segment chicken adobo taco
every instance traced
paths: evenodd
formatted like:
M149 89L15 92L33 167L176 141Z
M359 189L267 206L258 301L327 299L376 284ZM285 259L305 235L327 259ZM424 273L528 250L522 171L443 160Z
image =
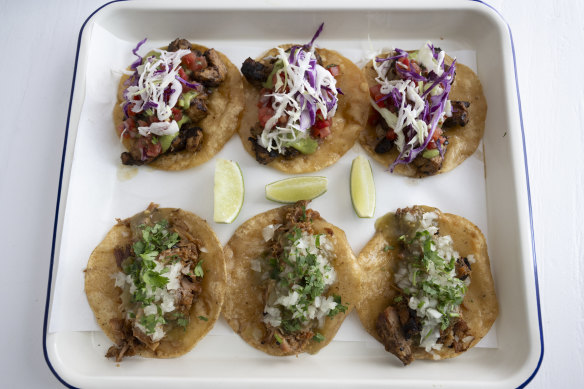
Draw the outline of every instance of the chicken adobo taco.
M444 213L435 208L424 206L415 206L387 214L376 222L376 233L359 254L358 260L362 274L362 297L357 307L360 319L366 330L406 365L417 359L444 359L457 356L475 345L487 334L498 314L498 307L485 239L478 227L463 217Z
M85 274L85 291L91 308L101 329L116 344L107 351L106 357L114 357L119 361L128 356L138 355L146 357L163 358L177 357L186 353L211 330L219 315L225 293L225 266L222 248L215 234L204 220L193 214L179 209L159 208L152 203L146 210L130 218L118 221L90 256Z
M345 318L353 308L359 298L360 276L355 257L343 231L321 218L319 213L306 207L306 200L295 204L267 211L248 220L238 228L224 249L227 271L227 290L223 313L230 327L252 346L269 354L278 356L295 355L305 352L312 354L316 353L331 341Z
M322 24L311 42L305 45L284 45L272 49L256 60L249 58L242 65L246 103L245 110L239 130L239 134L246 150L261 164L266 164L287 173L300 173L317 171L335 163L353 145L366 122L368 110L367 85L363 75L352 62L335 51L314 47L313 43L323 28Z
M124 165L139 165L146 164L162 170L182 170L202 164L214 156L237 130L244 104L244 95L240 72L224 54L177 37L167 48L155 49L142 57L136 53L145 40L139 43L133 52L138 58L130 67L128 73L122 77L118 90L118 100L113 115L116 130L127 150L120 156Z
M409 52L397 49L369 61L363 69L370 90L370 112L367 126L360 136L360 143L377 161L389 167L389 170L397 174L412 177L422 177L451 171L476 151L484 132L487 105L479 78L471 69L447 56L443 51L428 42L417 51Z

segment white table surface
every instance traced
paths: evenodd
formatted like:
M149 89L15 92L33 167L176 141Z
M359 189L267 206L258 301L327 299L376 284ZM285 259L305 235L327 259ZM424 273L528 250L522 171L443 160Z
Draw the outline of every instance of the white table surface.
M4 204L4 216L0 228L4 251L0 287L2 297L2 352L0 358L0 388L57 388L62 386L49 370L43 357L42 330L59 172L78 34L84 20L105 1L100 0L12 1L0 0L0 70L0 105L3 119L0 125L2 162L0 168L0 204ZM584 236L578 220L584 215L584 94L583 70L584 58L584 2L565 0L488 0L490 4L500 11L511 27L516 51L530 176L534 226L545 343L545 356L540 370L528 387L533 389L550 387L565 388L584 387L584 306L582 302L584 283Z

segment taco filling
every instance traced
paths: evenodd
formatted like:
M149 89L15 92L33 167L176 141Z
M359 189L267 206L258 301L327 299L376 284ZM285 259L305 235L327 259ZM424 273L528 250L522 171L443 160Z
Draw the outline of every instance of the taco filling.
M313 231L312 220L319 217L318 212L306 208L306 202L299 202L286 213L282 224L270 224L263 228L262 233L268 248L261 257L251 262L252 269L259 274L262 281L264 310L262 320L266 328L265 335L262 344L277 345L285 354L297 354L302 352L311 340L318 342L325 340L325 336L318 329L323 327L325 319L346 311L348 307L342 304L340 295L328 295L329 287L337 281L337 275L331 262L335 255L331 240L332 230L320 234Z
M248 58L243 64L241 70L248 82L260 90L260 97L257 103L258 111L258 120L251 130L251 135L248 139L251 143L257 161L263 164L268 164L277 158L292 159L300 155L314 153L331 132L332 118L337 110L339 89L337 89L335 77L341 72L338 64L330 64L325 69L321 58L313 43L323 29L322 23L311 42L302 46L292 46L286 50L280 47L276 48L277 53L261 62Z
M377 138L374 153L385 154L396 148L399 154L389 167L391 172L399 164L412 164L420 175L433 175L441 169L448 143L447 129L453 127L464 127L469 120L467 109L471 103L464 101L450 101L449 96L456 72L456 59L449 65L445 64L445 52L427 42L419 50L409 53L398 48L384 56L375 58L372 64L376 73L375 84L370 87L370 102L374 110L368 124L374 125Z
M202 250L202 244L193 234L185 223L172 212L160 212L155 208L150 207L151 212L140 214L140 217L122 221L131 231L133 244L114 247L114 254L119 271L114 275L116 287L121 289L121 306L122 317L111 319L109 323L118 342L107 351L106 357L115 357L117 361L121 361L123 357L135 355L138 349L145 348L155 352L161 342L173 331L185 332L191 319L191 308L196 302L202 291L202 283L204 275L203 260L198 258Z
M474 261L473 254L462 257L453 248L453 241L450 235L438 236L438 215L434 212L426 212L419 207L398 209L395 215L399 233L400 256L404 259L399 261L393 281L400 292L377 318L376 330L384 345L386 350L395 355L406 365L414 360L414 347L419 347L432 354L435 349L452 348L458 353L467 350L474 338L463 316L461 305L471 281L471 265Z
M220 86L225 79L228 71L226 65L214 49L208 49L203 53L193 48L189 41L178 38L170 43L167 50L155 49L142 57L137 52L146 39L138 43L133 52L138 58L130 67L130 78L124 83L127 87L123 93L123 122L117 126L117 133L124 139L129 151L121 154L122 163L126 165L140 165L150 163L163 154L175 153L183 150L194 152L200 149L203 142L203 130L197 125L208 115L207 102L216 87Z

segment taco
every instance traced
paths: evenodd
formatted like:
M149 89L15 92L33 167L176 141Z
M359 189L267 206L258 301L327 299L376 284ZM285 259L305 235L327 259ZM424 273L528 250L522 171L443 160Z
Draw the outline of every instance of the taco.
M365 329L406 365L417 359L443 359L455 357L477 344L487 333L497 317L498 307L485 238L476 226L463 217L442 213L438 209L425 206L415 206L386 214L376 222L376 233L359 254L358 260L362 273L362 297L357 307L358 314Z
M138 58L130 67L127 75L122 77L118 90L118 100L113 113L115 128L127 150L120 156L124 165L139 165L146 164L162 170L182 170L202 164L214 156L237 130L244 103L244 96L240 73L224 54L177 37L167 48L156 49L141 57L136 53L145 40L141 41L133 51Z
M359 297L360 276L354 255L343 231L321 218L318 212L306 208L306 200L295 204L267 211L248 220L238 228L224 249L227 271L227 290L223 313L230 327L252 346L269 354L278 356L295 355L304 352L315 354L331 341L345 318L353 308Z
M361 130L365 124L368 110L366 81L360 71L352 62L335 51L314 47L313 43L322 30L322 24L311 42L305 45L283 45L272 49L256 60L249 58L242 65L246 102L241 124L238 132L245 148L259 163L268 165L286 173L300 173L317 171L335 163L356 141Z
M214 233L204 220L193 214L179 209L160 208L152 203L146 210L130 218L118 221L90 256L85 274L85 291L91 308L101 329L116 344L107 351L106 357L115 357L117 362L128 356L138 355L146 357L165 358L177 357L187 352L210 331L218 317L224 299L225 283L225 265L221 246Z
M417 51L409 52L397 49L369 61L363 69L370 91L370 112L367 126L360 136L360 143L376 161L389 166L389 170L397 174L412 177L423 177L447 172L453 169L476 151L484 132L487 105L479 78L471 69L447 56L443 51L428 42Z

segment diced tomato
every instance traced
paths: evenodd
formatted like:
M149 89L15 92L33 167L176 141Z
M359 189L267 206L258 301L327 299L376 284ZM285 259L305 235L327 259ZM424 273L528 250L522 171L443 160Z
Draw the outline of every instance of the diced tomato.
M397 61L405 66L405 68L409 69L410 67L410 60L406 57L402 57L397 60Z
M181 60L182 64L183 64L189 69L190 69L196 58L195 54L191 52L191 53L188 54L182 57Z
M373 100L376 101L382 98L384 95L380 90L382 85L378 84L377 84L370 88L370 95ZM383 101L381 101L377 103L380 108L384 108L387 104Z
M381 85L379 84L377 84L369 88L370 94L370 95L373 99L378 100L376 99L382 96L382 95L380 91L381 87Z
M329 119L325 120L318 120L318 118L313 126L313 128L320 129L330 126L331 122Z
M386 138L390 140L394 140L397 139L397 136L393 129L390 128L388 132L387 130L386 137Z
M207 67L208 66L206 58L203 56L197 56L195 60L190 69L194 72L197 72Z
M197 56L193 53L192 52L182 57L181 61L185 66L186 68L191 70L194 72L200 71L202 69L207 67L207 62L205 57L203 56Z
M374 110L373 111L369 117L368 120L368 124L372 126L376 126L378 124L381 117L378 111Z
M127 131L126 130L126 126L124 122L121 122L116 128L118 135L122 135L123 133L123 137L126 139L130 137L130 133Z
M261 126L264 127L266 123L275 113L274 109L271 106L267 105L263 105L259 108L258 117Z
M131 132L135 132L136 131L136 127L135 120L131 118L129 118L124 121L124 125L127 130Z
M129 117L133 117L137 114L131 110L134 106L134 104L129 104L127 108L127 116Z
M435 140L439 138L442 134L443 133L441 128L439 127L437 127L434 132L432 138L432 140Z
M340 67L337 65L329 67L327 69L331 74L333 77L337 77L340 73Z
M437 141L441 146L445 144L446 140L447 139L443 136L440 136Z
M320 138L322 139L329 135L331 133L330 128L329 126L318 128L314 126L311 129L311 135L316 138Z
M179 67L178 70L179 76L185 80L187 80L187 76L186 73L182 67Z
M146 151L146 155L150 157L154 157L160 154L161 152L162 147L160 143L161 142L154 144L150 142L147 147Z
M422 71L420 67L414 60L410 61L410 66L412 70L418 74L421 74Z
M182 119L183 114L181 110L177 108L172 108L172 113L174 120L179 121Z
M138 120L137 122L137 126L140 127L147 127L149 125L146 121L142 120Z

